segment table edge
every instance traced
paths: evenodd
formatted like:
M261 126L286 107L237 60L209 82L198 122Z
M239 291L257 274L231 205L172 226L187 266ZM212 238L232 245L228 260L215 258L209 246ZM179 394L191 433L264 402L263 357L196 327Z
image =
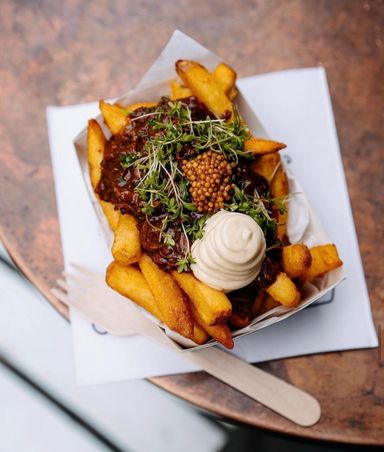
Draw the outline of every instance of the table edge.
M292 427L279 428L270 423L267 424L260 419L240 418L239 416L231 414L228 410L222 409L217 405L210 404L203 400L198 401L187 394L183 394L177 387L169 385L168 379L173 376L167 376L163 377L153 377L145 379L158 387L200 409L202 409L233 422L270 431L278 434L287 435L294 437L324 442L331 442L343 444L375 446L384 445L384 438L382 442L366 437L342 437L336 433L324 433L314 431L310 428L299 427L292 423ZM21 255L5 235L0 224L0 240L16 266L26 278L43 296L56 310L60 315L70 322L69 312L68 308L51 293L50 287L29 269L25 261Z

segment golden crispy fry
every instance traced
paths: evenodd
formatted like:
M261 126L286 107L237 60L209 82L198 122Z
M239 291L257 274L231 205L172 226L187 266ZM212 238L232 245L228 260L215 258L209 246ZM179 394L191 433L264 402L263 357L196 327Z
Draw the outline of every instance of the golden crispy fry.
M199 313L193 304L191 302L190 307L193 316L198 325L205 331L213 338L217 341L225 346L225 347L230 349L233 348L234 343L232 338L232 334L229 328L226 323L217 323L219 324L209 326L204 322Z
M104 121L110 130L113 135L115 135L119 133L127 123L128 119L126 114L122 110L119 106L107 103L100 99L99 106L100 110L102 114Z
M248 152L255 154L260 154L260 155L272 153L277 152L282 149L283 149L287 146L282 143L274 141L255 137L252 137L244 142L244 150Z
M108 267L106 273L106 282L112 289L127 297L145 309L163 322L162 314L149 287L149 286L141 272L133 266L124 266L114 261Z
M282 252L282 268L289 278L295 278L303 274L310 265L312 260L310 251L306 245L302 244L296 244L292 245L283 247Z
M280 155L277 153L272 153L270 154L261 155L255 159L251 166L252 169L261 175L270 183L275 173L280 165Z
M173 100L182 99L193 95L190 89L180 84L176 81L172 79L170 83L171 93L170 97L172 101Z
M142 254L139 264L141 270L152 292L160 310L165 323L173 330L186 337L192 337L194 323L187 302L172 275L160 269L146 254Z
M137 226L137 220L132 215L124 214L125 215L120 214L117 227L115 231L115 238L112 247L112 254L115 260L124 265L129 265L139 261L141 254L141 246L139 230Z
M230 301L225 294L206 285L194 277L193 274L184 272L180 273L174 270L173 276L182 289L189 297L204 323L208 325L214 325L225 320L230 316L232 308Z
M192 340L197 344L200 345L206 343L209 338L209 336L207 332L200 326L196 323L194 323L192 335L188 338Z
M327 245L316 246L310 249L311 258L312 258L311 264L303 275L304 279L309 279L314 278L342 265L343 264L339 257L337 249L334 244L325 244Z
M293 282L284 272L280 272L277 277L275 282L270 286L266 290L268 294L272 296L275 300L279 302L283 305L287 307L294 307L298 305L300 298L300 293L297 288Z
M106 140L102 130L100 126L96 120L92 119L88 121L87 145L88 149L88 158L90 177L92 186L95 190L100 180L101 176L101 163L103 159Z
M97 121L92 119L88 123L88 133L87 137L89 170L92 187L96 189L101 177L101 163L103 159L106 140L102 130ZM99 200L102 208L106 216L110 226L113 231L116 229L120 214L119 211L116 211L111 203Z
M115 232L118 226L120 218L122 215L119 210L115 210L114 205L111 203L100 200L99 201L100 203L104 213L106 217L111 230Z
M251 310L253 319L254 318L260 314L263 306L264 301L267 295L265 292L266 291L262 291L255 299L252 305L252 309Z
M274 206L273 210L276 212L277 220L277 236L282 242L285 239L287 230L288 213L287 209L279 211ZM275 176L271 185L271 193L274 185L279 186L283 189L286 187L285 193L279 196L274 196L275 198L280 197L283 199L288 193L288 181L285 173L280 166ZM282 201L283 205L287 201Z
M221 87L215 80L205 67L194 61L190 60L178 60L176 63L176 71L183 82L192 92L195 97L209 108L214 113L219 117L225 117L231 119L233 110L231 101L230 101Z
M265 295L265 296L262 302L262 303L259 314L262 314L276 307L281 305L278 301L274 300L270 295L266 294Z
M249 325L252 319L251 318L248 314L240 314L239 312L235 312L233 311L229 319L229 321L232 327L236 329L240 329L245 327Z
M284 198L289 194L288 180L286 174L282 168L280 156L277 152L269 154L260 155L252 165L252 169L262 175L270 184L270 189L272 198L279 198L284 205ZM277 235L280 240L283 240L286 235L286 226L288 218L288 211L279 211L275 204L273 208L278 225L277 230Z
M282 168L281 163L277 168L270 183L271 194L273 198L284 198L289 192L288 180L286 174Z
M238 92L235 86L230 90L230 91L228 95L229 99L232 100L237 96Z
M217 82L228 97L231 100L236 96L237 92L235 85L237 74L231 67L224 63L220 63L215 69L212 74L216 82Z

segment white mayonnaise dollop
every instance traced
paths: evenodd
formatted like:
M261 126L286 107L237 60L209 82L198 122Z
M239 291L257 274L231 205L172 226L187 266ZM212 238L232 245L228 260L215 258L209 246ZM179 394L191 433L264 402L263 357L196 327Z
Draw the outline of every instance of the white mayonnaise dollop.
M221 210L208 219L204 229L204 234L203 238L194 242L192 246L192 255L195 262L191 267L196 278L213 288L225 291L232 291L246 286L254 280L259 273L265 255L266 245L265 239L262 229L249 215Z

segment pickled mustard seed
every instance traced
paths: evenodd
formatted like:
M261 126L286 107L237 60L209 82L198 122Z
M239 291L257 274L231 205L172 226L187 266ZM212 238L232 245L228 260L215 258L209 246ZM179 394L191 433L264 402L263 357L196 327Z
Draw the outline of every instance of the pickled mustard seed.
M224 208L224 203L231 198L234 186L231 182L232 178L232 166L227 160L224 155L212 151L208 151L189 161L183 160L182 169L185 175L190 182L190 186L189 191L196 206L199 213L207 213L212 214Z

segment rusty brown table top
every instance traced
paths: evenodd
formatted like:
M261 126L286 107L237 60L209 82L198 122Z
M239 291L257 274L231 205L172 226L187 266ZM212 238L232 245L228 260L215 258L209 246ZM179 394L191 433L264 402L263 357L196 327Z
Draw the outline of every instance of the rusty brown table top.
M0 227L1 238L19 266L32 281L46 295L62 269L60 239L45 121L45 105L51 104L63 105L116 96L133 86L155 58L176 27L186 32L233 64L241 76L288 68L322 65L326 68L331 91L344 163L376 325L383 325L384 315L383 301L384 290L381 258L384 254L382 186L383 181L384 105L384 2L379 0L292 0L287 1L185 0L179 4L170 0L159 2L136 0L126 2L122 0L93 2L88 0L41 1L1 0L0 7ZM154 383L214 413L259 427L312 438L357 443L384 444L384 356L377 350L364 350L302 357L265 363L262 367L310 392L320 400L323 410L321 422L308 430L294 425L202 372L154 379ZM57 304L57 309L65 314L65 310Z

